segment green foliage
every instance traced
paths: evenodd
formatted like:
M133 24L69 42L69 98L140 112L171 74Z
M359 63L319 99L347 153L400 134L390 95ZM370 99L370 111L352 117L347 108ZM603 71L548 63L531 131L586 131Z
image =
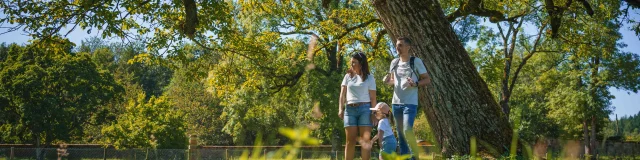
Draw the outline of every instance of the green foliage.
M169 149L186 148L187 144L186 125L184 121L184 114L173 107L171 102L162 96L157 98L153 96L147 101L144 94L140 94L136 100L130 100L126 107L125 113L119 116L116 122L102 129L102 133L105 135L107 144L112 144L117 148L142 148Z
M365 50L370 58L372 66L381 67L376 70L387 70L391 56L383 50L387 48L385 39L378 33L382 27L375 17L366 1L350 1L333 5L329 8L322 8L319 1L270 1L266 2L246 1L232 2L235 21L231 23L235 32L228 35L227 40L220 43L222 47L219 51L220 59L216 60L215 65L208 74L207 83L209 90L225 107L222 116L227 122L224 128L225 132L234 136L235 144L249 144L256 134L266 128L265 137L279 137L269 133L276 133L272 125L287 126L309 125L315 127L314 134L327 144L334 136L342 137L343 131L341 120L337 118L339 84L345 72L345 61L351 50ZM267 138L266 144L283 144L282 138ZM381 78L385 72L374 72L375 76Z
M135 57L144 53L144 44L140 42L122 43L109 43L97 37L93 37L82 41L82 44L77 48L77 52L87 52L91 57L92 61L98 65L98 67L107 71L114 76L115 82L122 84L125 90L124 94L119 94L111 101L100 104L105 108L109 109L105 112L103 121L109 124L117 120L116 118L127 111L125 108L129 101L137 101L138 95L145 94L147 100L152 96L158 96L162 94L165 86L169 83L172 72L169 66L164 65L155 61L139 62L128 63L136 58ZM73 142L80 143L106 143L105 138L101 132L102 128L106 125L96 125L92 122L84 125L85 133L83 137L74 138ZM165 60L159 57L158 60Z
M582 121L596 115L598 130L606 123L606 118L611 110L610 101L612 97L607 88L616 87L636 92L639 82L636 75L640 72L637 58L634 54L621 52L619 48L627 46L617 42L621 37L617 31L621 28L618 23L614 23L617 14L595 14L591 16L585 15L580 4L573 3L565 12L572 13L564 15L559 38L553 40L548 27L549 23L547 12L536 12L544 5L544 1L484 1L484 8L504 12L507 17L523 16L514 20L525 22L526 28L514 28L521 32L512 39L508 35L513 33L509 26L518 27L515 22L501 22L496 25L503 26L497 30L481 25L476 47L468 48L471 58L497 99L503 95L501 82L505 77L505 67L507 58L505 50L511 44L515 43L515 47L509 75L506 76L511 78L515 77L515 71L523 64L516 81L508 82L514 86L509 103L512 109L511 116L512 121L518 119L521 123L515 125L521 138L528 142L535 142L538 138L548 137L576 139L581 137ZM592 3L595 13L615 13L620 6L620 1L603 1L596 4ZM453 13L463 1L441 2L446 14ZM531 31L540 31L540 35L532 34ZM529 54L533 55L522 64ZM536 36L540 36L540 41L536 42ZM452 24L461 23L457 21Z
M233 145L232 137L221 129L226 125L226 120L220 117L223 112L224 106L221 106L219 100L215 98L212 94L206 92L206 86L203 75L205 76L211 66L211 61L215 61L215 58L201 57L194 57L200 50L195 47L187 44L182 50L190 57L191 61L179 66L175 72L169 85L164 93L165 96L172 101L176 109L185 114L185 121L188 127L186 131L189 134L198 135L199 143L203 145Z
M307 126L313 129L303 132L323 144L344 142L335 138L344 136L341 120L337 117L339 85L346 69L350 53L358 49L366 53L375 79L382 79L393 56L390 39L374 12L369 0L333 1L325 8L320 1L302 0L280 1L211 1L195 0L199 23L189 26L184 1L153 1L139 0L117 1L28 1L6 0L0 2L5 16L0 21L16 24L37 40L27 47L0 45L0 77L2 81L0 88L0 142L26 143L34 137L45 137L46 141L57 140L116 143L118 147L184 148L187 134L199 135L202 144L239 145L256 143L258 132L265 136L263 144L273 145L286 144L290 137L279 134L278 126ZM532 142L544 137L579 139L582 121L591 116L598 116L598 129L606 123L605 117L611 111L609 86L636 92L640 87L640 58L635 54L618 51L626 45L618 42L620 26L615 21L620 15L617 11L621 5L619 1L607 0L592 4L597 14L588 17L578 2L566 7L559 39L550 39L548 13L544 12L545 2L540 0L511 1L483 0L483 8L501 12L526 26L517 28L517 22L498 22L502 29L487 27L487 18L473 15L462 17L451 23L462 43L476 43L475 47L469 46L468 53L496 99L500 99L507 52L503 49L514 43L513 60L508 77L515 77L515 71L530 53L537 51L523 66L518 76L510 102L512 108L512 121L520 121L516 125L519 141ZM74 45L58 36L62 27L78 27L87 31L99 29L103 37L88 39L72 52ZM427 121L422 115L416 122L417 139L432 140ZM378 82L378 101L390 103L393 89ZM439 1L446 15L452 13L465 1L446 1ZM119 37L130 43L107 43L101 39L114 36ZM504 41L507 30L520 31L513 40ZM187 27L194 27L195 35L184 33ZM540 31L540 42L535 41L537 35L528 30ZM62 133L51 137L39 131ZM70 123L70 115L81 115ZM41 123L45 120L55 119L54 123ZM633 129L626 129L633 138Z
M92 60L102 68L102 69L110 71L116 78L116 80L122 83L129 83L141 86L143 90L147 95L147 100L152 96L161 96L165 89L165 87L169 85L174 70L172 65L168 64L168 59L148 54L148 51L145 51L145 44L140 41L136 41L128 43L108 43L97 37L92 37L82 41L83 43L78 48L78 52L87 52L91 54Z
M614 133L608 136L621 136L625 141L638 142L640 141L640 111L638 114L629 116L624 116L619 119L620 120L613 121L607 125L608 130L609 129L613 131L610 131Z
M2 115L4 123L0 124L5 132L4 136L11 135L16 135L18 139L25 140L24 136L31 134L33 143L44 143L48 144L54 141L68 141L74 136L82 136L83 130L82 125L94 118L99 118L108 109L98 105L108 102L117 94L122 92L123 88L113 80L112 76L99 68L91 60L89 55L82 53L72 54L64 50L59 50L48 48L40 48L36 45L20 46L12 44L6 53L7 59L1 64L0 79L0 94L4 102ZM61 44L66 47L74 44ZM95 121L100 124L105 121Z
M417 140L423 140L428 142L432 144L437 144L436 138L430 127L426 117L425 114L420 114L420 112L415 120L414 125L413 131L414 130Z
M216 67L210 67L206 84L214 98L225 108L217 119L227 122L223 130L234 137L235 144L248 144L253 142L242 139L253 139L258 129L267 128L267 144L283 144L282 138L278 138L277 131L269 126L278 125L290 126L297 125L309 125L319 127L314 133L326 143L334 137L344 137L341 122L337 117L337 94L340 81L345 71L344 62L349 52L356 49L366 51L371 60L375 76L381 78L384 73L375 70L386 71L392 56L387 53L388 47L381 24L376 18L368 1L347 1L333 4L328 8L323 8L318 1L267 1L260 3L252 1L197 1L199 23L195 26L196 34L188 39L205 51L201 56L215 55L219 57L211 63ZM110 1L93 2L77 1L73 3L62 1L20 3L20 8L17 1L4 1L0 3L8 16L0 20L25 26L34 37L44 37L59 34L59 27L74 22L82 29L100 29L103 39L113 35L127 39L134 38L132 31L142 35L154 35L146 38L144 45L112 45L108 47L114 58L103 49L106 44L95 39L87 41L86 45L80 47L80 51L93 53L94 61L113 73L118 81L128 86L141 85L148 98L153 95L160 96L173 73L163 67L175 67L175 62L188 66L190 57L179 48L187 42L182 31L185 27L185 19L190 17L183 12L184 4L180 1L167 2L134 0L117 3ZM203 72L191 72L197 67L187 67L185 76L192 77ZM381 89L382 100L390 100L390 89ZM121 7L127 12L119 15ZM115 116L123 111L114 110ZM132 17L140 17L135 22ZM162 48L168 51L161 54ZM315 106L317 112L311 112ZM123 99L131 99L130 95ZM54 15L49 17L40 15Z
M116 1L112 0L102 1L81 0L69 1L27 1L9 0L0 2L1 6L6 17L0 18L1 23L19 24L30 36L47 40L51 37L58 35L65 35L69 33L60 33L62 27L78 28L84 30L89 34L96 29L100 31L102 38L112 37L133 38L137 35L153 35L147 46L151 49L158 49L174 45L173 42L181 40L188 36L184 34L185 28L193 28L198 31L207 31L214 34L219 34L227 31L225 24L231 21L227 2L221 1L196 1L197 15L188 15L184 11L185 5L180 1L160 1L138 0ZM199 23L185 25L187 19L197 16ZM202 32L197 32L196 38L204 38Z

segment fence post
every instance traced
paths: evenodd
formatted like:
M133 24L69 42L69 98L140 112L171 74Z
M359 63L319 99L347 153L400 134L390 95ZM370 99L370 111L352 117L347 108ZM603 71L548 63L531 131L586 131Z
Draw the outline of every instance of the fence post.
M267 156L266 153L266 149L267 148L263 149L263 155L265 160L266 160Z
M229 159L228 154L228 149L225 149L225 159L228 160Z
M196 157L197 153L198 154L196 149L198 148L198 144L197 135L193 134L189 135L188 155L188 160L192 160L197 158L193 158L191 157Z
M106 148L107 147L103 148L103 160L106 160Z
M633 146L633 150L635 151L633 154L633 156L637 157L640 156L640 143L635 143L637 144Z
M10 160L14 159L14 147L11 147L10 151L10 155L9 159L12 159Z
M303 150L301 148L300 153L300 159L302 160L303 158Z

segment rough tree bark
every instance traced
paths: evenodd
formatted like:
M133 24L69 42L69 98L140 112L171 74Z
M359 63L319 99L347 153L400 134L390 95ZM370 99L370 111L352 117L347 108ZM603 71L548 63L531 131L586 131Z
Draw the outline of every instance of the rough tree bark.
M506 148L510 145L512 130L506 117L502 112L500 107L493 97L486 84L475 69L470 58L445 17L438 1L432 0L372 0L375 10L390 36L394 39L400 36L411 38L414 45L410 51L423 60L432 79L432 84L426 88L421 88L419 92L419 105L421 109L427 116L430 125L436 136L437 140L441 147L443 156L448 157L454 154L470 154L470 136L476 136L479 141L478 150L497 157L499 154L506 153Z
M583 121L583 146L584 150L581 152L583 152L583 156L586 155L591 155L591 151L589 145L589 136L588 131L589 131L587 123L587 119L586 117Z
M599 77L598 79L599 73L600 59L600 55L596 54L592 59L593 66L592 64L591 67L592 67L591 74L592 81L589 85L590 95L594 100L598 96L596 92L598 89ZM595 123L597 113L592 112L591 115L591 131L590 140L588 146L590 151L590 155L592 155L593 156L589 159L595 160L596 158L597 153L596 144L596 121ZM595 111L597 106L592 106L591 109Z
M596 160L597 151L596 144L596 129L595 116L592 116L591 119L591 129L590 142L589 147L591 152L591 156L590 159L592 160Z

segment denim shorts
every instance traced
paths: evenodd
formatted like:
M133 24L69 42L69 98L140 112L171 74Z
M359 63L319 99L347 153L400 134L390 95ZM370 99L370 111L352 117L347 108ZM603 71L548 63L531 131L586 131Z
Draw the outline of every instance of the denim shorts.
M384 137L382 141L380 154L384 153L383 152L387 154L391 154L395 152L396 152L397 144L396 139L395 137L391 135L391 136Z
M367 126L371 127L372 125L371 118L370 103L366 103L359 106L347 106L345 107L344 116L344 127L363 126Z

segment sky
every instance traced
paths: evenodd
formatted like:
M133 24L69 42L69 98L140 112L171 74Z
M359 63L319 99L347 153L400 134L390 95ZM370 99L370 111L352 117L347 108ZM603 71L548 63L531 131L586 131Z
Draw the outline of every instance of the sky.
M615 98L611 101L614 108L613 112L610 116L610 119L614 120L616 115L619 117L634 115L640 113L640 94L609 87L609 90ZM628 45L628 47L620 49L623 51L632 52L636 54L640 54L640 36L631 31L628 26L624 26L620 31L623 35L622 42ZM27 44L30 37L26 35L20 30L0 35L0 43L4 42L8 43ZM92 32L91 34L87 34L87 32L80 29L76 29L67 36L69 40L77 45L81 45L81 41L94 36L100 36L101 32ZM630 15L632 19L640 20L640 14L637 12ZM106 39L111 42L119 42L123 40L117 38ZM69 29L63 29L61 33L65 35ZM10 27L6 24L0 24L0 27ZM528 29L525 29L525 32L532 32ZM4 17L5 15L0 13L0 16ZM4 29L0 29L0 32L4 32ZM530 35L535 33L526 33Z
M629 116L638 114L640 111L640 94L627 91L621 90L614 88L609 88L609 90L615 97L611 105L615 108L613 112L614 113L610 115L610 119L615 119L615 115L617 114L619 118L623 116ZM629 29L629 26L625 26L624 28L620 30L623 36L622 42L623 42L629 46L622 49L623 51L630 52L637 54L640 54L640 35L636 35L634 32ZM634 14L632 19L640 20L640 15Z

